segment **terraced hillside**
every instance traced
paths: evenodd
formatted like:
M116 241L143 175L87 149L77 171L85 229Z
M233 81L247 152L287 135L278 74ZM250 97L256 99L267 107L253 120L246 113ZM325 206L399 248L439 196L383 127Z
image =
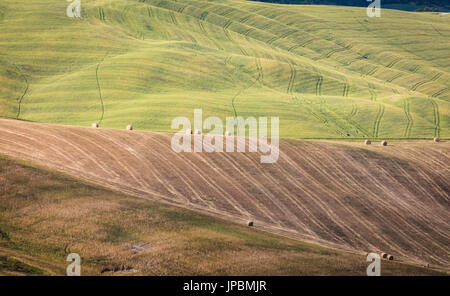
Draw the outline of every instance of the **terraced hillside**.
M0 4L0 116L42 122L82 125L98 122L104 127L121 127L132 122L136 128L157 131L170 131L170 121L177 116L192 116L193 108L202 108L205 116L280 116L280 136L290 138L425 138L450 136L450 15L383 10L381 18L367 18L365 8L326 6L288 6L240 0L207 1L203 0L100 0L82 1L82 19L69 19L65 13L68 2L59 0L31 0L24 2L2 0Z
M387 146L315 141L282 140L280 148L280 158L276 164L260 164L259 153L174 153L170 147L171 134L150 132L132 132L109 129L98 129L31 123L2 119L0 123L0 152L46 166L92 182L133 194L146 199L156 200L191 209L244 224L249 220L255 221L256 228L328 246L361 252L382 251L393 254L397 260L449 269L450 224L449 216L450 204L449 156L450 142L436 143L429 141L394 142Z

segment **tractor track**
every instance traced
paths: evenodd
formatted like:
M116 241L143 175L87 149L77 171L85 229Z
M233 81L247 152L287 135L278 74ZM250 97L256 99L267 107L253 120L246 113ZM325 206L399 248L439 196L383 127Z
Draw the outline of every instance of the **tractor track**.
M27 78L26 77L18 67L19 66L15 65L14 66L18 71L20 75L23 79L26 85L26 86L23 92L20 97L17 98L18 105L18 109L16 115L16 119L19 119L20 115L21 115L22 105L23 100L27 93L29 89L29 83Z
M379 129L381 121L385 111L385 106L381 103L379 104L378 105L378 111L373 127L373 136L374 138L378 138L379 136Z
M438 105L432 97L429 98L429 99L433 107L433 116L435 128L434 131L434 136L436 137L440 137L440 116L439 109Z
M405 114L407 120L407 124L404 133L404 137L406 138L410 138L413 125L413 119L410 112L410 100L407 98L405 98L404 101L403 106Z

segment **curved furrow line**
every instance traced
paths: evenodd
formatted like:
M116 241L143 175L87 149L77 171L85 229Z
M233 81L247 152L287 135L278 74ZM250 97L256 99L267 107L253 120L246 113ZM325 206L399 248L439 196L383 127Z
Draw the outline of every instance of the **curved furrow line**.
M395 59L393 60L385 67L390 68L391 68L401 60L403 59L398 57L397 58L393 58Z
M99 126L102 122L104 117L105 109L102 94L99 80L98 73L100 65L101 65L108 54L109 53L106 53L102 60L97 64L96 71L96 79L99 95L101 107L101 115L100 119L97 123Z
M269 187L279 188L282 197L293 205L297 210L301 211L304 217L308 217L311 219L315 219L310 211L306 212L305 211L298 199L291 197L294 193L289 190L282 184L281 180L279 180L271 174L266 173L259 165L254 164L259 162L253 159L248 155L244 153L243 156L247 158L249 162L253 164L252 168L256 170L254 171L259 171L266 181L264 184L272 185ZM309 236L314 236L314 234L307 224L306 224L299 219L299 217L289 210L289 205L284 201L281 205L283 208L283 213L289 213L288 218L289 217L296 221L296 225L300 226L302 230L306 231ZM283 178L287 178L283 181L289 180L291 184L300 189L298 186L298 182L291 182L293 181L292 177L288 171L284 170L283 166L279 166L279 169L284 171ZM281 198L273 200L275 204L279 203L280 199Z
M319 59L328 58L330 58L336 53L344 51L349 50L347 45L347 47L343 47L336 49L331 50L331 51L321 56Z
M372 83L368 83L369 89L368 89L371 96L371 100L375 102L377 98L377 95L375 91L375 85Z
M254 16L250 14L247 15L238 22L243 23L244 23L250 19L250 18Z
M201 13L199 17L200 20L204 21L209 14L209 12L207 11L205 11ZM228 26L230 25L229 23Z
M283 180L288 182L288 184L293 186L296 191L295 193L290 193L288 192L286 196L291 202L295 204L297 209L301 212L301 216L307 217L309 223L311 223L319 229L326 229L326 227L314 214L314 213L303 204L301 202L305 196L311 199L318 200L318 197L315 192L313 193L308 190L298 179L300 175L298 173L294 175L288 168L292 167L292 163L286 155L282 152L280 152L280 161L275 164L280 172L283 172ZM288 167L282 164L283 160L286 161L286 157L288 160ZM333 234L334 238L332 239L335 241L339 241L339 237ZM312 226L306 226L308 231L312 231ZM298 198L291 198L291 195L294 195ZM310 234L317 237L317 234L312 233Z
M316 158L322 160L319 162L315 162L321 165L323 163L324 165L317 168L317 171L325 175L324 180L328 179L329 180L334 178L331 176L327 176L327 172L329 172L333 170L340 173L339 177L334 177L337 188L341 188L347 183L348 190L352 193L351 189L358 188L362 191L366 192L370 192L371 197L376 199L378 196L371 194L371 188L366 186L366 184L357 180L343 169L341 168L340 164L336 159L336 157L332 157L318 151L319 155ZM346 207L346 205L342 203L339 205L349 211L356 220L360 220L361 225L365 224L359 217L358 212L356 212L351 208ZM367 229L373 229L374 225L369 221L364 221L370 225L373 228L367 227ZM305 157L309 159L309 162L314 162L314 158L310 157L306 155ZM387 242L382 237L378 237L378 240ZM350 187L346 181L350 182L352 184ZM355 166L355 171L359 170L359 168ZM292 152L298 155L297 150ZM342 175L346 179L342 180ZM338 198L337 200L339 203L340 201ZM332 170L330 167L331 164Z
M309 190L306 186L296 179L296 176L292 174L289 170L286 170L282 164L277 164L280 170L285 173L284 178L299 191L296 195L299 195L298 203L297 201L296 204L300 205L296 208L304 214L304 217L307 217L309 223L313 223L316 228L328 233L326 234L330 236L329 240L336 242L342 241L342 238L336 234L319 219L313 211L304 205L300 204L300 201L305 201L305 197L309 201L310 205L316 207L318 211L325 211L326 214L330 216L330 212L326 210L318 194L318 190L313 191ZM306 170L300 169L302 177L306 177L311 184L314 184L314 180L308 174ZM288 161L290 167L294 167L290 158L285 155L281 156L287 159L287 163Z
M343 131L339 129L335 129L330 127L329 125L329 121L327 117L323 117L319 114L314 111L310 108L305 105L298 102L299 101L297 97L295 96L292 97L294 103L299 104L301 104L303 109L302 111L305 110L311 114L312 115L322 124L327 128L339 135L343 135Z
M391 83L396 79L402 76L404 74L400 73L395 74L393 77L392 77L386 80L387 82Z
M404 133L404 137L408 138L410 137L413 124L413 120L411 115L410 112L410 103L408 98L405 98L404 101L403 107L407 122L407 124Z
M89 134L81 135L76 132L68 130L66 133L74 135L78 137L77 141L73 144L78 146L80 150L84 151L88 149L84 149L80 146L80 142L86 141L94 145L99 149L104 152L104 154L108 156L108 159L113 160L113 163L117 163L120 167L116 169L116 172L121 171L126 172L142 189L149 185L143 178L139 176L139 172L137 171L136 166L132 166L127 163L125 163L118 157L108 150L103 148L101 143L96 143L96 141L90 140L86 137L93 136ZM98 140L100 138L104 139L103 144L107 145L107 142L111 141L115 146L120 144L116 141L112 141L106 137L103 133L96 133L95 136ZM127 162L132 163L129 158ZM85 145L85 147L90 147L90 145ZM114 170L114 168L110 167L111 170ZM68 143L71 140L67 140Z
M290 78L288 83L287 92L288 93L292 93L293 91L294 84L296 76L296 71L292 63L289 63L290 68L291 72Z
M368 72L364 75L368 76L371 76L376 73L379 68L378 66L374 66L374 68L373 68Z
M249 56L249 54L240 46L239 45L231 36L229 32L226 28L222 29L224 30L225 35L229 41L237 47L243 56Z
M318 78L317 76L316 89L316 96L318 96L322 95L322 90L323 76L319 74Z
M223 153L219 155L227 160L227 163L232 164L234 170L235 170L241 173L243 178L250 178L250 179L252 182L252 186L253 186L259 190L261 190L261 188L264 188L264 185L252 177L245 174L245 170L241 170L243 169L238 165L240 164L236 162L234 158L230 156L225 153ZM271 199L275 201L274 202L276 205L275 199ZM245 153L244 156L242 157L245 157Z
M439 108L437 104L434 99L430 97L429 99L433 107L433 115L435 128L434 135L436 137L440 137L440 117Z
M288 220L289 224L293 224L297 226L300 226L302 230L306 231L308 235L312 235L313 233L306 224L301 221L294 212L290 210L289 204L287 204L285 199L294 205L295 205L295 209L300 209L298 201L291 197L292 193L288 191L284 186L278 186L281 184L273 176L269 176L261 166L255 164L258 160L253 159L246 153L244 153L243 156L252 167L249 171L253 171L252 169L260 173L258 177L261 176L261 181L267 189L268 194L266 196L270 199L273 204L277 206L284 215L284 219ZM276 199L270 187L279 188L281 194ZM284 225L287 227L292 228L292 226Z
M435 81L439 79L443 74L443 72L440 72L438 73L430 79L433 81Z
M418 73L416 72L422 67L419 65L414 65L413 68L411 68L410 72L414 73Z
M319 111L321 114L323 119L325 117L327 122L332 122L337 128L337 130L336 130L340 136L344 136L348 135L348 131L346 127L342 125L342 123L337 120L335 116L334 118L329 112L329 110L325 105L326 103L324 99L322 98L321 97L321 102L319 107Z
M351 229L343 223L338 223L343 219L339 219L342 218L334 215L334 209L338 207L331 207L329 199L325 204L319 196L314 194L317 199L315 200L319 207L319 212L324 211L329 217L334 216L333 223L337 223L341 229L345 229L360 238L360 235L355 233L353 229ZM320 192L323 187L323 182L319 181L315 178L311 176L307 184L316 184L316 189ZM334 198L335 194L331 191L327 191L329 192L324 193L328 198L333 200L339 205L340 209L349 210L346 208L342 207L342 203L336 198ZM307 162L311 162L312 159L305 154L300 155L299 151L293 150L293 155L307 160ZM338 179L327 176L324 177L330 180L335 183L339 182ZM364 244L368 244L367 240L361 238L360 242ZM330 231L329 227L325 227L326 231L336 235L332 230ZM383 241L384 239L376 234L378 241ZM309 173L310 170L303 172L304 175L306 172L306 176L310 176ZM357 217L354 212L350 211L353 217ZM314 170L318 172L322 172L319 168ZM351 247L356 247L350 244L349 244L347 245ZM341 241L341 237L336 241ZM337 188L341 188L338 185ZM360 225L365 225L364 223Z
M418 181L412 177L410 173L397 163L393 162L395 168L402 172L408 181L408 187L404 187L411 195L415 197L414 192L421 192L422 196L428 198L428 202L429 201L436 206L441 208L442 210L446 210L442 203L437 200L433 193L427 191L423 189L423 186L417 186ZM441 187L436 185L430 177L429 179L428 175L424 174L420 167L408 168L414 171L418 176L422 178L422 180L428 183L428 188L435 186L437 188ZM425 207L426 205L422 199L415 198L416 202L420 203ZM441 191L440 194L441 197L445 195L445 191ZM428 214L423 217L428 218L427 217Z
M294 182L295 187L300 191L301 196L299 196L299 200L303 201L306 204L301 208L299 210L306 213L307 222L311 223L310 229L315 229L316 232L321 233L321 239L336 243L345 243L345 242L340 234L336 234L333 230L336 226L326 225L324 219L324 215L332 218L332 213L324 204L316 191L312 191L302 184L298 182ZM305 170L301 169L299 170L304 173L301 175L306 178L310 181L314 182L315 180L308 175ZM344 224L337 222L335 223L339 225L340 229L345 229ZM334 224L335 222L333 219L329 218L328 221L333 221ZM292 161L288 160L286 161L289 163Z
M330 196L334 200L339 201L332 196L337 192L342 191L338 194L348 194L351 192L343 189L340 185L342 182L336 174L331 170L327 168L317 167L312 166L307 169L300 167L289 157L285 155L289 164L295 167L296 170L301 171L303 177L308 178L308 186L315 185L314 195L319 202L320 207L324 209L327 208L318 194L321 192ZM289 150L293 156L295 156L299 159L303 159L303 161L306 165L306 163L311 164L314 159L307 154L301 154L299 150L293 150L292 147L284 147L283 150ZM325 180L332 183L336 191L330 191L327 186L323 186ZM318 180L317 177L313 177L312 172L315 172L314 176L317 175L322 175L322 180Z
M235 172L240 173L238 174L242 176L241 183L243 179L250 182L250 186L247 188L251 188L259 192L270 199L274 206L278 208L282 213L282 210L277 203L274 202L274 196L268 193L264 185L246 172L241 166L233 157L228 155L228 153L219 153L219 156L223 159L226 164L231 165L231 169ZM251 198L251 203L255 206L271 220L271 221L279 226L282 226L276 218L272 215L270 210L265 203L258 202L254 201L254 198ZM230 176L225 178L231 180L228 182L232 183L236 180ZM250 196L250 192L245 194ZM241 189L244 190L244 188Z
M188 159L187 157L183 158L179 155L176 155L177 158L188 163L191 170L193 170L195 174L199 176L199 177L219 194L218 196L224 197L227 196L226 199L229 205L233 207L237 212L247 217L251 216L247 209L238 201L232 196L222 189L215 186L213 182L206 180L204 174L202 174L203 170L195 164L195 162ZM224 181L225 179L228 184L233 184L233 180L231 180L226 176L219 171L214 170L214 168L207 162L203 162L201 157L196 153L194 153L193 156L204 164L208 166L212 169L218 174L224 177ZM253 203L254 206L259 210L268 218L274 222L276 222L276 220L270 213L269 209L263 209L260 204ZM154 141L165 151L167 148L167 144L163 143L160 139L155 138ZM238 189L241 193L245 191L240 189L235 186L231 186ZM175 166L178 164L174 163L173 165ZM246 192L245 195L250 196Z
M406 225L409 225L408 221L403 217L404 213L400 212L396 207L394 207L389 203L384 198L380 197L382 195L371 194L372 190L368 189L363 190L366 194L370 194L376 203L383 208L390 209L391 213L396 215L396 219L390 219L389 223L393 223L398 224L398 222L402 222ZM372 164L377 170L383 172L385 176L390 176L383 178L383 182L377 181L376 185L381 191L377 192L385 192L389 196L391 195L388 187L386 187L386 184L389 184L393 177L380 166L377 164ZM414 217L421 216L421 212L413 209L410 211L413 218ZM411 241L411 237L404 231L402 231L402 237L407 241ZM407 211L410 207L408 203L400 201L400 203L404 205L403 209ZM368 171L365 166L362 166L361 169L365 170L369 177L372 173ZM369 210L378 212L378 216L383 216L378 210L374 208L370 208ZM395 195L393 195L391 201L399 202L399 200ZM377 179L375 175L374 178L367 178L370 180L376 180L381 177L379 175ZM402 247L398 246L397 251L401 252ZM387 246L392 246L392 241L389 241ZM414 243L416 247L421 248L422 246ZM352 162L347 162L351 165L355 164ZM364 182L360 182L361 186L365 183ZM401 227L397 227L396 230L401 229ZM349 158L345 155L342 155L346 158ZM362 156L362 159L365 159L365 156ZM424 217L424 221L426 222L426 217ZM361 155L357 156L361 158ZM392 226L391 224L391 229L393 229Z
M349 98L348 97L348 95L350 88L350 86L347 79L346 78L346 82L344 84L343 92L342 96L345 97Z
M125 140L118 143L113 140L114 134L110 134L109 131L105 131L105 136L106 134L108 140L115 143L116 147L124 147L124 149L134 157L139 160L139 164L146 167L146 172L151 173L152 177L156 179L167 191L177 197L180 201L191 202L188 198L183 195L176 189L173 186L170 182L167 182L161 174L160 171L153 166L149 165L149 160L142 156L144 153L139 153L134 149L138 147L145 151L148 149L148 152L155 158L157 158L153 151L154 150L149 149L143 145L143 141L131 141L133 140L131 136L125 137ZM190 184L183 179L181 179L186 186L191 190L192 194L196 195L196 191L190 186ZM146 181L146 188L151 188L153 184L151 184ZM127 143L133 143L133 147L126 144ZM164 194L163 192L159 194Z
M281 210L278 204L273 202L273 200L267 192L263 189L264 185L258 182L255 178L251 177L249 178L248 174L245 173L248 171L239 164L245 164L248 162L238 162L235 157L230 156L226 153L220 153L220 157L226 165L231 165L230 169L233 171L224 173L220 172L217 172L221 175L230 183L237 183L236 177L234 177L231 175L237 172L243 177L238 179L242 181L244 179L250 182L249 186L243 186L242 184L238 190L241 192L245 191L245 195L250 197L250 202L253 206L257 208L267 217L278 227L282 226L280 223L272 213L268 205L258 200L255 200L255 195L247 190L255 190L263 194L264 197L269 197L273 205ZM245 159L245 153L241 154L243 155L239 155L240 159Z
M104 140L109 141L114 144L115 148L122 148L123 147L126 152L124 151L121 153L132 155L131 151L134 149L132 147L125 144L125 140L123 143L120 141L115 140L113 136L104 135L106 136L102 136ZM141 187L139 188L143 189L152 188L152 184L148 183L147 179L141 178L142 182L140 183ZM137 160L136 165L133 167L139 168L142 164L146 162L146 160L136 156L134 156ZM196 199L203 202L202 198L198 195L196 190L189 185L187 185L191 190L191 194L192 194L198 198ZM177 190L174 196L178 196L179 197L181 195ZM166 194L158 192L164 196L168 196ZM162 180L163 184L162 182L163 187L165 187L164 182L164 180ZM188 199L187 195L186 197L185 195L184 199ZM136 174L139 174L140 171L137 171ZM173 197L171 197L172 202L173 201ZM167 190L167 188L164 189ZM127 184L128 186L128 181Z
M436 248L440 249L444 252L446 252L446 248L436 243L431 236L427 233L416 227L401 215L399 214L398 218L393 223L398 224L398 222L402 222L407 227L412 228L412 230L405 229L405 227L396 227L396 236L400 232L403 237L413 245L418 248L423 248L423 246L417 242L408 235L408 232L416 233L416 235L420 235L429 239L429 243L433 244L436 247L431 250L426 249L429 253L429 257L439 261L438 258L433 256L436 251ZM411 209L412 217L416 218L423 216L423 212L419 209ZM390 177L385 179L388 183L391 179L396 181L394 177L382 167L378 166L378 170L379 169ZM431 213L427 217L423 217L422 223L427 223L428 219L427 219ZM400 201L405 204L406 204L406 201ZM396 183L401 186L398 182L394 182ZM399 199L396 200L398 203ZM404 208L405 210L408 208Z
M446 87L438 91L433 94L432 95L433 98L439 97L441 94L449 90L450 90L450 87Z
M16 69L17 69L24 80L26 85L25 89L20 97L17 98L18 106L18 110L16 115L16 119L19 119L21 113L22 103L23 99L27 93L29 89L29 84L28 80L24 74L22 72L17 66L18 65L14 65Z
M357 109L357 104L353 103L352 104L352 109L349 115L347 116L350 118L351 118L356 115L358 110Z
M423 166L433 170L434 172L439 174L439 170L436 169L441 169L447 172L450 172L450 167L448 163L450 163L450 158L447 152L445 152L436 149L430 148L426 150L421 150L419 154L410 149L406 148L403 152L408 154L412 158ZM426 157L427 162L424 162L422 156ZM439 158L443 158L442 162Z
M201 30L208 39L212 41L217 48L219 50L223 51L224 49L214 38L210 37L210 33L209 35L204 27L203 22L204 21L198 20L198 23Z
M29 137L25 134L20 133L16 131L6 130L0 127L0 132L6 133L12 135L12 137L16 136L19 140L20 139L24 138L28 140L21 141L12 139L10 135L7 140L3 137L0 138L0 142L7 143L7 147L3 146L3 148L11 152L16 153L28 160L34 160L29 155L35 154L35 150L31 147L37 148L35 147L42 147L42 149L48 148L48 146L43 145L41 141L36 140L35 138ZM54 154L58 154L62 157L66 159L69 163L72 162L72 159L67 158L65 154L62 153L58 150L50 147ZM20 150L14 150L13 146L17 148L17 145ZM29 153L24 153L27 152Z
M421 180L425 180L429 182L429 183L433 185L427 188L440 188L429 176L429 175L424 173L422 169L421 159L422 160L423 160L423 156L418 156L422 158L422 159L416 158L418 159L415 159L409 155L407 155L409 159L413 161L413 162L417 164L414 166L410 166L409 169L413 172L417 172L419 175L419 179L414 179L415 185L413 186L417 186L417 182ZM430 196L428 197L432 198L433 203L437 203L435 194L430 193L426 193L425 196ZM439 195L442 197L448 196L448 193L445 191L441 191ZM405 155L405 150L402 150L402 157L406 156ZM436 169L432 166L429 170L433 171Z
M178 25L178 20L177 22L176 17L173 11L170 11L169 14L171 20L174 25Z
M254 31L254 29L252 28L247 29L245 32L242 33L243 36L248 37L250 33Z
M420 81L413 85L411 88L412 91L416 91L418 87L422 86L427 83L431 81L429 80L423 80L421 81Z
M99 18L99 19L104 22L105 22L106 18L105 17L104 9L100 7L98 8Z
M257 75L256 79L251 84L244 88L238 91L232 99L232 106L235 117L236 118L238 117L237 112L235 105L235 101L237 97L254 86L255 84L259 82L262 83L261 80L263 78L262 73L262 68L260 65L258 58L255 58L255 63Z
M433 184L429 188L434 191L440 188L442 186L438 186L435 182L429 175L429 173L425 173L421 167L422 167L421 162L423 158L426 154L422 153L421 154L421 155L415 157L411 157L411 159L420 164L421 165L419 165L414 168L419 174L422 179L427 181L429 184ZM439 195L443 198L447 198L443 201L450 202L450 196L447 190L441 190ZM435 173L436 167L432 166L428 168ZM448 175L443 173L442 177L446 178ZM436 197L436 196L432 195L430 195L435 201ZM448 169L445 171L449 171ZM429 161L429 159L426 160Z
M262 61L258 58L254 59L256 60L256 65L258 73L258 77L257 80L262 84L263 84L264 74L261 62Z
M373 127L373 136L374 138L378 138L379 134L379 128L381 121L382 118L384 114L385 109L384 105L380 103L378 106L379 106L378 111Z
M35 130L31 128L33 127L28 128L25 126L21 126L21 129L27 131L29 135L36 135L40 137L38 139L27 136L25 137L36 143L41 143L46 138L50 138L44 143L49 143L53 142L49 139L62 143L62 145L53 145L56 147L69 147L74 150L75 153L79 153L78 157L74 156L72 159L68 159L68 161L73 167L73 163L78 165L79 160L85 158L90 160L90 164L94 164L102 170L106 176L112 173L109 171L91 155L80 149L75 145L61 137L55 135L45 129L41 130ZM49 145L44 145L45 148L50 149L55 153L66 159L67 159L67 155L73 154L73 152L69 153L65 153ZM15 131L8 131L9 133L14 134L19 134ZM24 135L21 136L24 137Z
M378 166L378 169L384 173L385 179L386 184L392 184L389 187L395 188L396 192L400 188L402 192L406 192L403 194L404 198L395 198L396 203L402 206L405 211L409 211L412 217L416 219L421 219L423 223L427 221L430 215L436 215L437 213L436 209L430 212L429 205L424 203L423 201L416 198L414 194L413 189L417 190L415 184L412 184L412 186L408 187L397 179L394 175L382 166ZM393 167L400 170L400 171L404 172L404 168L400 169L400 165L394 162L393 163ZM407 179L411 177L408 173L404 179L408 180ZM392 197L396 197L401 193L395 193ZM426 232L422 235L428 235ZM419 179L425 180L423 177ZM425 197L428 195L430 194L426 194Z
M321 100L320 111L328 120L333 122L341 131L341 135L344 136L350 136L351 134L349 130L349 128L354 129L356 133L358 135L360 130L364 135L368 137L369 133L362 127L356 122L348 118L343 117L334 111L327 107L326 108L326 103L324 98L322 96Z

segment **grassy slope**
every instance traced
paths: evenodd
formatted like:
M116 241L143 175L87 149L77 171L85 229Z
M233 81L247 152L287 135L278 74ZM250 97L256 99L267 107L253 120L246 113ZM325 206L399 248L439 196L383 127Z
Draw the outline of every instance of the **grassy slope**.
M450 135L450 67L449 52L450 16L384 10L381 18L367 18L364 8L325 6L285 6L239 0L213 1L191 0L182 1L166 0L94 0L83 3L82 19L70 19L64 15L67 2L56 0L30 0L25 4L10 0L3 0L0 5L0 116L44 122L85 125L100 121L103 113L97 86L97 72L104 103L103 126L121 128L130 123L141 129L170 131L170 121L177 116L191 116L194 108L202 108L205 116L216 115L223 118L234 114L232 98L237 114L244 116L280 116L282 137L342 138L363 137L416 138Z
M35 273L64 274L66 265L65 259L69 252L79 253L82 257L83 274L99 274L105 268L133 267L139 274L162 275L223 275L227 274L240 275L258 274L263 275L365 275L366 259L362 256L329 249L284 238L180 209L138 199L90 185L62 175L1 156L0 161L0 257L0 274ZM440 274L432 270L392 262L382 261L382 275L422 275ZM151 248L137 253L129 248L134 244L138 245L148 243Z

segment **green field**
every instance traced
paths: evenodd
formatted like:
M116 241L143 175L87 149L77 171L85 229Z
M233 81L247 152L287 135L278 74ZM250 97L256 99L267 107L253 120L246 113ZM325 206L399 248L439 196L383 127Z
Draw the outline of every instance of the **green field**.
M207 1L203 0L82 0L82 19L71 19L66 16L67 1L59 0L29 0L24 3L12 0L1 0L0 5L0 116L42 122L83 125L100 122L101 127L122 128L131 123L138 129L169 131L172 119L178 116L192 117L194 108L202 108L205 116L280 116L280 136L288 138L413 138L450 137L450 15L382 10L382 18L367 18L365 8L330 6L310 6L278 5L240 0Z

